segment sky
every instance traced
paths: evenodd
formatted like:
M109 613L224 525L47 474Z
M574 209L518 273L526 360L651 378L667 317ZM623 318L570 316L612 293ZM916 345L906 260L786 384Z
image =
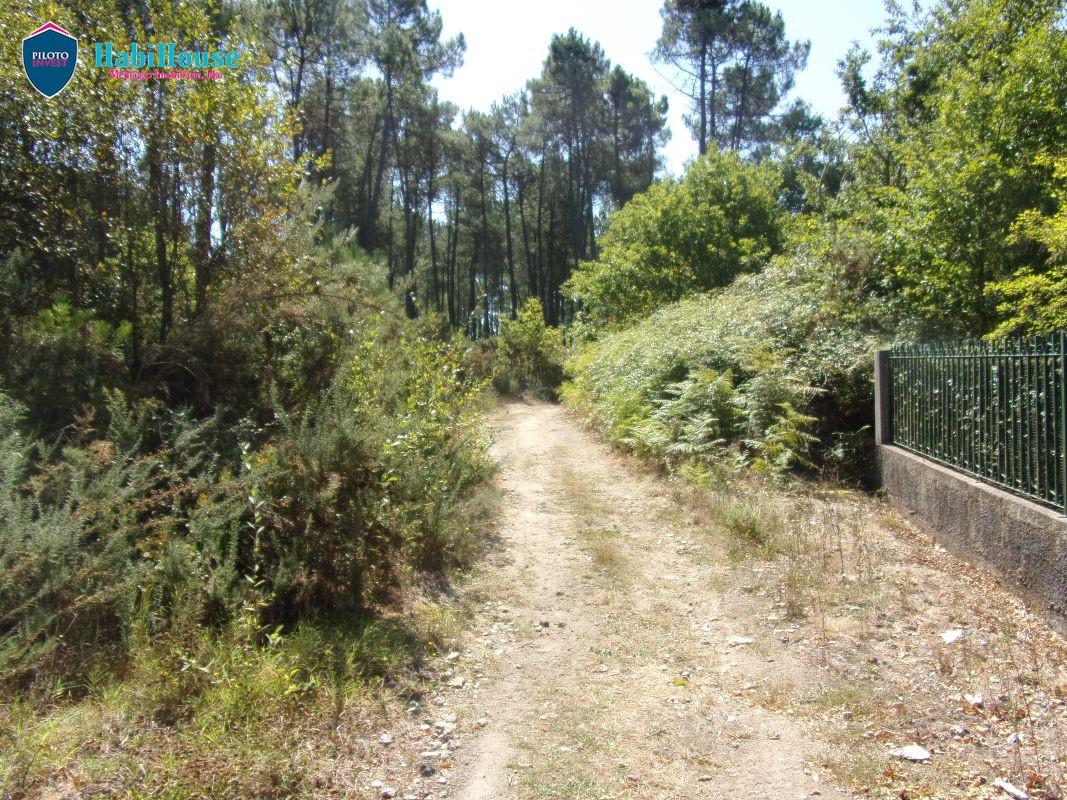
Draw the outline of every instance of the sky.
M683 121L688 99L672 87L669 66L652 64L648 56L660 34L662 0L537 0L531 3L496 0L429 0L429 5L441 12L446 37L463 32L467 46L463 65L449 78L437 77L434 81L442 97L465 109L489 110L491 103L522 88L528 79L539 74L552 35L574 27L589 38L599 41L609 60L646 81L657 95L667 95L669 102L669 125L672 135L664 151L666 169L676 175L696 152L696 145ZM797 76L792 96L802 97L827 118L834 118L845 101L834 69L854 41L874 51L872 31L884 21L883 0L764 0L774 9L782 11L789 39L811 40L811 52L806 69Z

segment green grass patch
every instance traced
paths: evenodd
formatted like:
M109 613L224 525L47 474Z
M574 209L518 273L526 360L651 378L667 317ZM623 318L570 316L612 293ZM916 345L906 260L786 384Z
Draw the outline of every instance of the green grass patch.
M417 688L411 666L452 646L464 623L462 611L453 606L423 601L406 612L349 625L300 625L289 633L264 632L244 619L216 634L203 633L188 642L159 642L131 648L131 658L121 670L97 676L91 685L36 688L0 702L0 797L43 797L71 783L84 793L111 791L133 798L319 797L333 776L359 769L359 764L346 762L343 738L358 734L383 701Z

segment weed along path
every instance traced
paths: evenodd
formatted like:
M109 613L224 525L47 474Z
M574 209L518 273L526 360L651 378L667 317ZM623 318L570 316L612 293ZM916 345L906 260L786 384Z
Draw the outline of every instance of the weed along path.
M502 490L498 543L462 593L472 614L444 653L424 668L426 691L390 717L381 743L365 742L360 795L408 800L617 800L850 798L1004 799L1003 781L1035 798L1061 798L1067 752L1067 651L1063 639L984 571L951 556L878 502L855 493L811 486L781 490L733 481L696 490L650 475L601 443L557 405L509 400L498 405L492 417Z
M674 508L662 485L637 473L581 428L556 405L510 401L500 406L494 420L506 499L501 528L503 551L486 579L488 601L480 608L470 658L482 665L486 680L469 684L459 704L476 724L456 754L452 795L467 800L518 798L780 798L849 796L828 785L821 773L826 747L813 741L797 721L756 705L754 689L765 677L801 669L781 655L768 655L767 630L751 631L751 621L716 589L721 566L696 558L687 533L666 521Z

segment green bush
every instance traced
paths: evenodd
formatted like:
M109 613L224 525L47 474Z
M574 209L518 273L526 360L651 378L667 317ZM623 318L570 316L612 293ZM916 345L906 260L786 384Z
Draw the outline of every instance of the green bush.
M29 484L36 447L18 431L23 411L5 396L0 394L0 675L49 659L60 644L57 637L63 632L66 647L78 650L90 645L102 630L105 638L114 638L116 623L114 599L123 592L124 569L114 563L125 555L110 536L97 537L85 530L72 513L73 500L63 494L50 503L48 486ZM78 626L70 625L78 617Z
M751 166L733 152L712 152L692 163L681 180L657 183L613 214L604 233L598 240L600 253L596 261L581 264L566 286L574 298L581 303L589 328L617 328L642 318L659 307L690 294L728 285L736 276L762 269L783 244L783 218L776 196L781 177L769 162Z
M558 329L546 325L542 307L538 299L530 297L519 311L515 320L502 320L496 355L494 386L501 392L520 392L528 390L544 396L552 396L562 380L562 366L564 354L562 334Z
M123 397L112 395L113 421L106 437L97 439L87 427L52 447L26 439L18 429L18 413L6 399L8 427L0 439L0 510L0 678L71 674L121 653L135 622L154 635L219 619L237 584L235 561L245 493L227 474L224 438L218 417L194 423L185 414L167 411L155 404L144 404L133 410L122 408Z
M330 387L291 411L278 404L274 419L262 427L220 411L202 420L151 399L131 404L119 393L107 393L106 427L87 420L50 445L27 437L23 408L0 394L0 679L24 681L33 677L83 674L91 665L120 658L137 641L191 643L205 630L231 624L251 602L263 631L304 620L359 616L392 599L419 573L461 563L475 546L464 514L476 486L487 478L489 465L477 418L483 382L468 375L461 341L441 341L406 323L354 317Z
M868 413L873 352L892 338L887 332L897 317L874 296L858 301L845 273L849 266L802 252L777 258L764 272L742 276L720 292L694 296L659 310L640 323L579 347L567 363L569 381L562 391L567 401L599 421L609 438L656 459L672 463L727 458L771 473L807 464L814 453L823 454L822 440L831 441L833 432L857 430L866 420L849 415L854 408Z
M280 435L250 459L249 480L259 519L256 548L264 576L268 578L278 607L288 620L329 611L358 610L403 585L405 573L414 568L433 569L447 565L466 550L462 528L454 516L470 489L488 476L488 464L476 417L482 385L463 368L464 351L459 341L442 342L407 331L383 340L369 325L360 332L363 337L326 392L298 418L279 409Z
M18 329L10 370L18 376L19 397L34 413L34 422L50 433L55 433L74 416L102 407L105 389L114 384L124 368L124 348L132 329L129 323L113 325L98 318L91 312L74 308L68 302L60 301L23 322Z
M1013 226L1011 238L1016 241L1030 240L1041 244L1048 253L1044 271L1027 266L1020 268L1008 279L987 285L986 293L998 302L997 309L1003 321L989 334L993 337L1053 332L1067 329L1067 157L1043 160L1052 167L1055 183L1051 193L1056 202L1057 208L1055 214L1042 214L1032 208L1020 215Z

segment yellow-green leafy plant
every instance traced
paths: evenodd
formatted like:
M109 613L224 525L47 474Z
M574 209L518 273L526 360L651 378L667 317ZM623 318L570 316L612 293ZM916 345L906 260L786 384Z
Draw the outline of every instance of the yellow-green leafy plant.
M520 392L528 390L543 396L552 396L562 380L562 364L564 356L563 340L561 331L546 324L542 307L538 298L529 298L518 312L514 320L502 320L496 355L496 366L495 385L503 391Z

